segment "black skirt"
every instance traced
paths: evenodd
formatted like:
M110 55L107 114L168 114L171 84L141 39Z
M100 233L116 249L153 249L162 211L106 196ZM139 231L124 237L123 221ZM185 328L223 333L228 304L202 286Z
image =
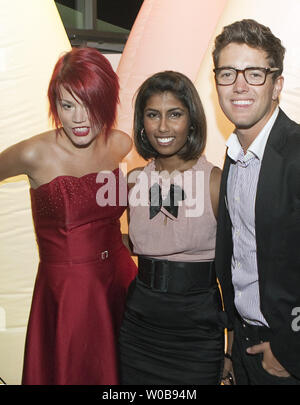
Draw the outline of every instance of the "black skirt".
M122 385L214 385L219 384L223 367L224 351L224 328L220 295L216 281L209 286L193 288L178 292L159 291L143 281L138 276L129 287L126 309L120 335L120 380ZM177 278L176 285L186 284L187 277L184 271L179 273L183 283ZM139 264L139 274L142 268Z

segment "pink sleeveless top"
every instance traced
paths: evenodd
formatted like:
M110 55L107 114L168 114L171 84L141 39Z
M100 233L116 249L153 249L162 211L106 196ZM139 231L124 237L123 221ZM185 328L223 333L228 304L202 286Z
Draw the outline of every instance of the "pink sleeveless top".
M129 227L129 233L134 249L134 254L175 261L210 261L214 259L215 251L216 221L211 204L209 183L211 170L214 166L202 155L191 169L183 172L175 172L171 174L164 172L159 173L155 168L155 161L153 160L141 171L137 177L136 183L129 193L130 220ZM177 217L168 211L166 202L170 188L170 183L180 187L184 190L185 197L183 201L179 201ZM149 188L156 183L161 186L162 206L156 215L150 220Z

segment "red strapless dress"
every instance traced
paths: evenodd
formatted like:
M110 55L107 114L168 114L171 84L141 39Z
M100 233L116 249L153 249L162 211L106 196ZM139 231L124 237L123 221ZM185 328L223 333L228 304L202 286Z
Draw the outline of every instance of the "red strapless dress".
M96 183L97 173L92 173L79 178L70 176L59 176L50 182L30 191L34 224L39 248L40 260L33 296L26 341L22 384L50 385L103 385L118 384L118 368L117 341L124 308L127 288L136 274L136 267L121 239L119 219L126 207L119 204L119 184L126 181L117 169L111 173L115 174L116 184L106 191L116 195L116 204L101 207L97 204L96 194L105 183Z

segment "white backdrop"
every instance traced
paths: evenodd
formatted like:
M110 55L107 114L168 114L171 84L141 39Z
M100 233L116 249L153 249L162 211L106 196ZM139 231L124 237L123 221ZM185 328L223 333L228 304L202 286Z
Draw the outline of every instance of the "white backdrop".
M212 37L206 53L200 67L195 83L205 108L208 124L208 139L206 151L207 157L222 168L225 150L224 146L225 142L232 130L232 126L224 116L218 104L212 70L213 66L211 54L213 49L213 43L215 36L222 32L222 27L235 21L247 18L252 18L265 25L269 26L273 33L280 38L283 44L286 48L286 52L283 75L285 79L284 87L281 98L280 104L289 117L300 123L300 27L299 23L300 7L300 0L287 0L284 3L280 0L228 0L215 32Z
M47 88L54 64L61 53L70 49L70 45L53 0L0 0L0 147L0 151L14 143L49 129L47 96ZM36 274L38 259L31 215L27 178L19 176L2 183L0 189L0 376L9 384L19 384L21 376L25 335L34 279Z

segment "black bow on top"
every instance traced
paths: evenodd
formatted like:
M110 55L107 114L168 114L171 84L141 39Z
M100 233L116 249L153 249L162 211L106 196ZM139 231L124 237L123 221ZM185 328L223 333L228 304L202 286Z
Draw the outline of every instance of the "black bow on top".
M178 214L178 202L183 201L186 197L185 193L183 189L177 185L171 184L170 189L166 198L163 202L162 198L161 187L157 182L149 189L150 214L150 219L156 216L160 211L162 206L172 215L177 218Z

